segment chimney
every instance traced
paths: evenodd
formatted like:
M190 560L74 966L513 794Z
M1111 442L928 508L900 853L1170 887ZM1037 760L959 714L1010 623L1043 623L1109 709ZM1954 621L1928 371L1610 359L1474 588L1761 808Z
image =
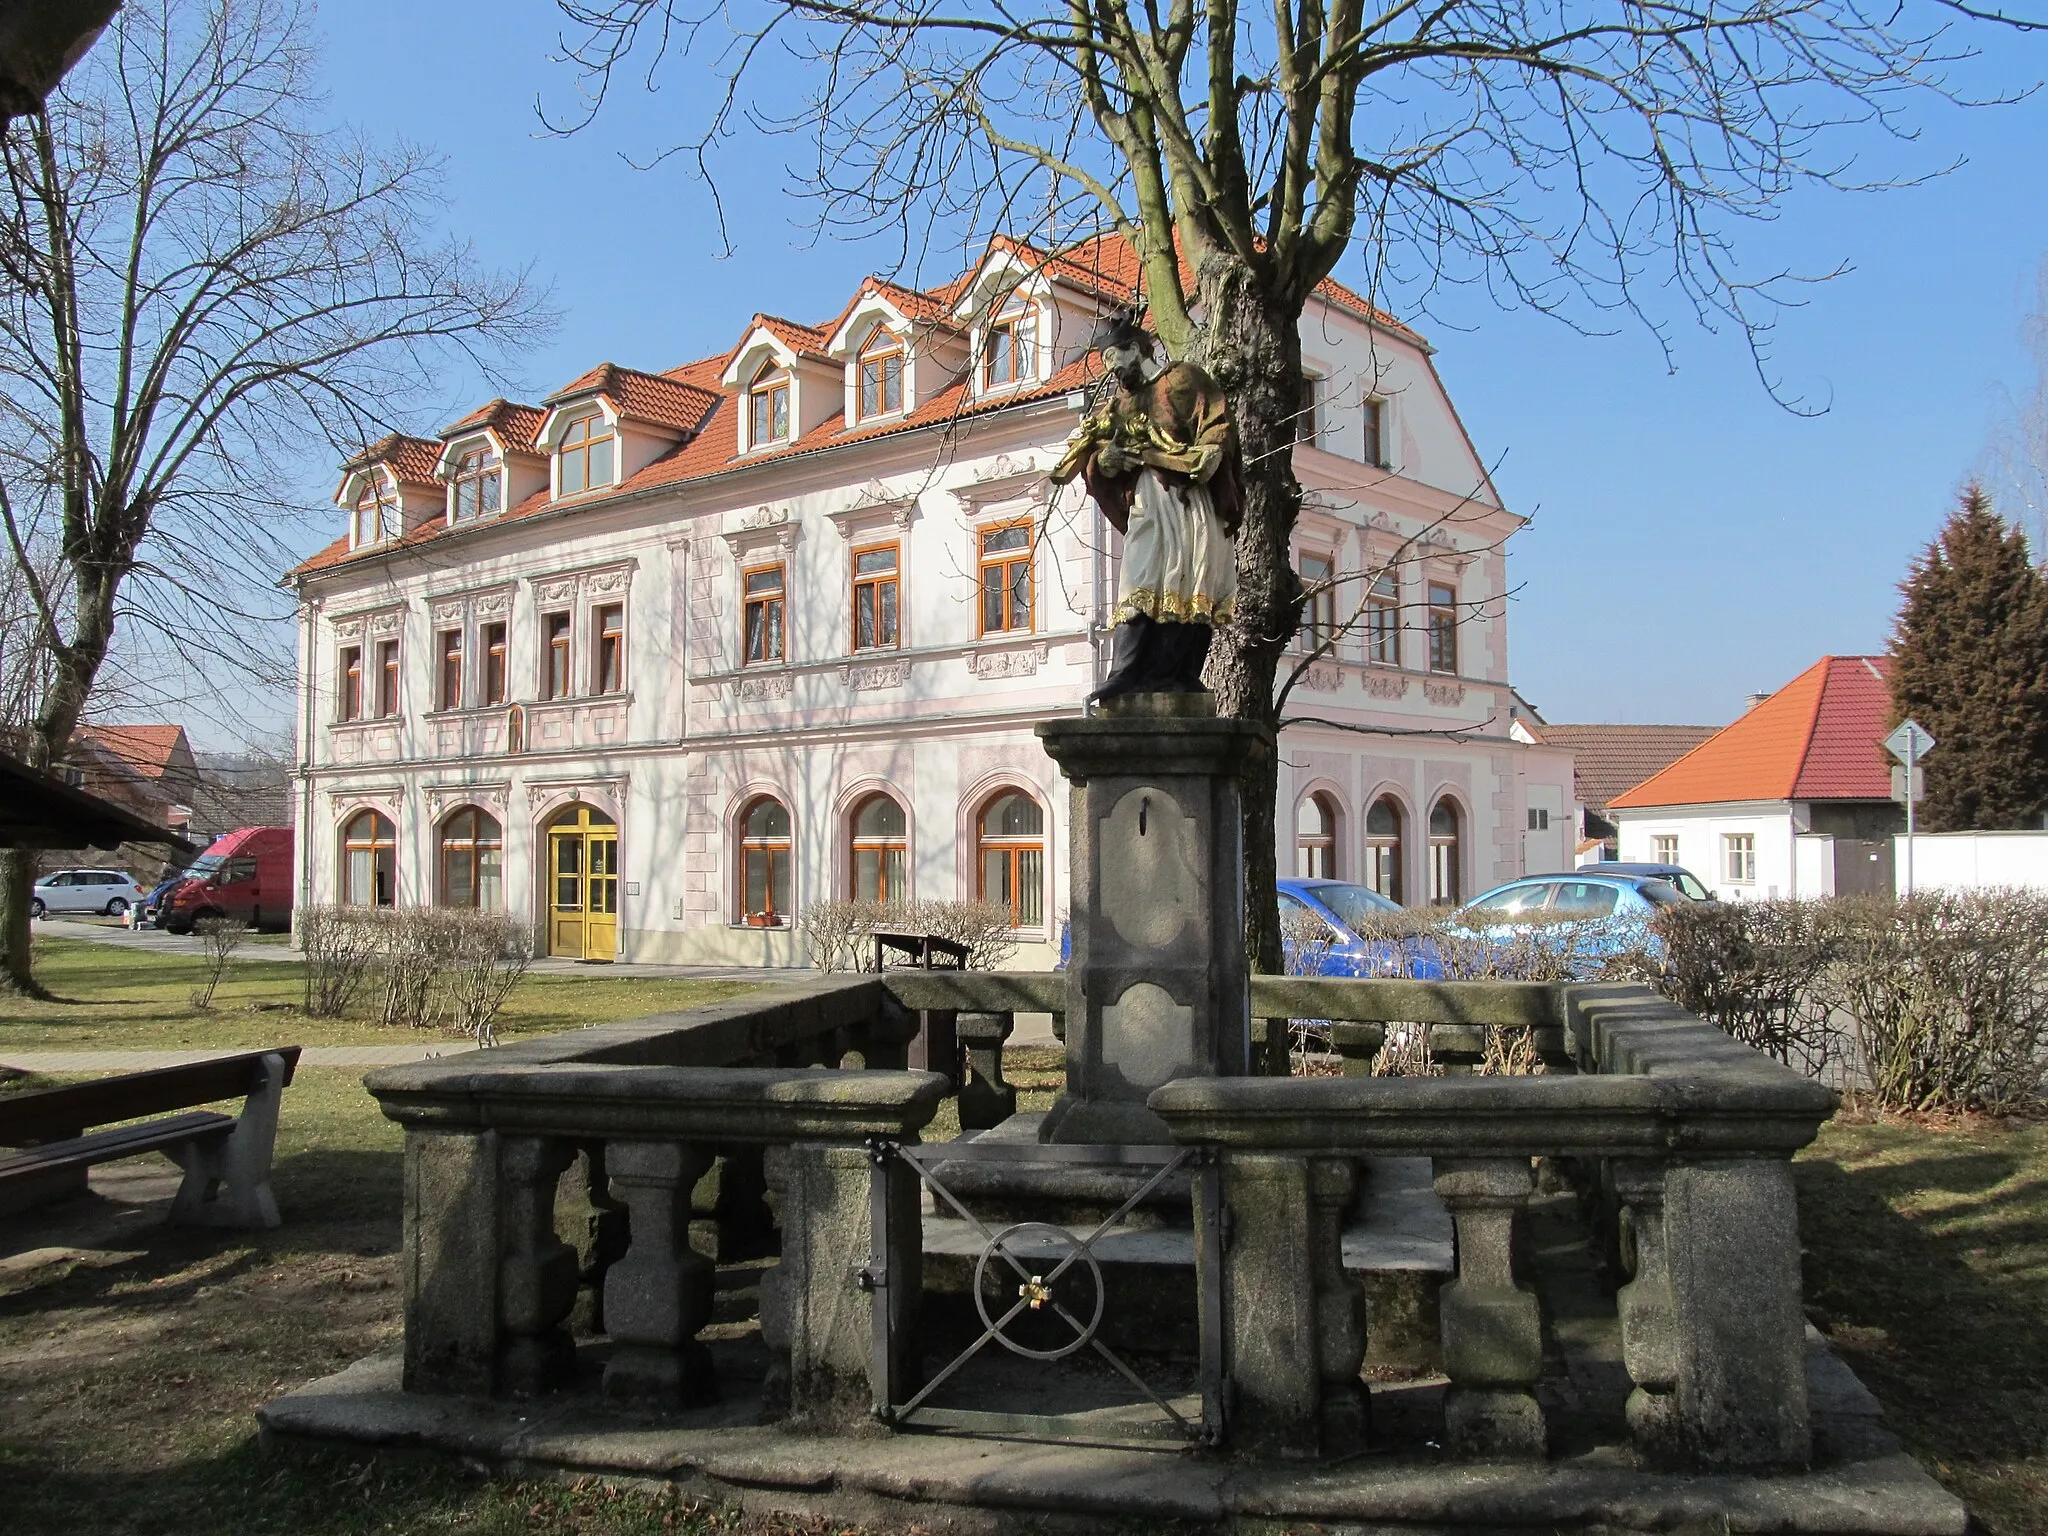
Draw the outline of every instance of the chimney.
M1751 693L1745 696L1745 711L1752 710L1771 697L1773 692L1766 691Z

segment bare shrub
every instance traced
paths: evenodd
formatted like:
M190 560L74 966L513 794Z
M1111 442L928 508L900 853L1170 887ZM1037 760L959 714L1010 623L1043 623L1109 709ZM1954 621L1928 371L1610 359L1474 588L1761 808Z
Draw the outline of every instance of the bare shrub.
M527 972L534 952L530 927L503 913L461 910L444 914L452 938L446 982L453 1015L451 1027L487 1046L496 1044L495 1021L508 997Z
M799 924L812 966L823 971L873 971L875 963L873 935L878 932L898 932L933 936L966 946L968 969L998 970L1014 956L1018 943L1008 907L993 903L926 900L901 903L843 900L829 900L806 904Z
M1328 958L1340 937L1327 922L1303 905L1283 899L1280 912L1284 955L1289 976L1318 976L1324 974ZM1322 1017L1286 1020L1291 1075L1325 1075L1329 1062L1336 1059L1331 1042L1331 1021Z
M1665 962L1657 983L1673 1001L1776 1060L1815 1075L1835 1056L1838 1042L1825 981L1842 956L1842 901L1787 898L1770 901L1678 904L1661 909L1655 928L1665 947Z
M932 935L964 945L968 948L967 968L982 971L998 970L1014 956L1018 942L1008 906L984 901L915 901L900 908L884 908L894 925L906 931Z
M195 929L202 941L207 962L207 970L203 985L191 994L191 1004L196 1010L205 1011L210 1008L214 995L231 959L248 933L248 925L239 920L227 918L202 918L195 923Z
M824 972L867 971L873 968L873 932L890 928L892 919L902 916L903 907L864 901L836 899L810 902L803 907L798 925L812 967Z
M455 963L460 941L459 921L462 913L436 908L393 908L380 911L382 988L378 1022L388 1028L440 1028L449 1003L446 980Z
M2009 1111L2039 1099L2043 1085L2044 1050L2048 1050L2048 897L2026 890L1924 893L1899 901L1864 898L1839 902L1838 960L1828 979L1829 993L1849 1017L1871 1092L1882 1105L1893 1110Z
M313 1017L335 1018L343 1015L366 979L379 950L378 914L374 909L326 905L300 907L295 918L304 961L304 1012Z

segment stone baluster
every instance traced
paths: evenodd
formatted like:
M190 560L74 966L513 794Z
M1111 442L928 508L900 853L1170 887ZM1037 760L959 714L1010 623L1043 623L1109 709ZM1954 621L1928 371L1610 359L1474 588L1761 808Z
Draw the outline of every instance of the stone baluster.
M1365 1416L1358 1375L1365 1344L1359 1296L1342 1272L1340 1232L1355 1184L1355 1172L1347 1161L1231 1150L1223 1155L1223 1191L1229 1225L1224 1257L1224 1353L1230 1377L1229 1443L1235 1452L1295 1458L1345 1454L1362 1444Z
M1016 1089L1004 1080L1003 1061L1005 1043L1014 1030L1014 1014L963 1012L957 1018L958 1038L965 1052L968 1071L959 1091L959 1118L963 1130L978 1130L992 1128L1016 1112Z
M500 1393L530 1397L573 1379L576 1352L564 1324L576 1300L579 1272L577 1251L559 1238L555 1226L556 1191L561 1176L575 1156L572 1144L554 1138L505 1136L499 1147L499 1260L497 1281L500 1335L495 1386Z
M1318 1158L1310 1161L1310 1196L1313 1203L1311 1245L1315 1282L1322 1455L1343 1456L1364 1448L1369 1424L1369 1399L1360 1373L1366 1347L1366 1318L1363 1292L1343 1268L1341 1239L1358 1183L1357 1165L1346 1159Z
M871 1069L901 1069L914 1064L910 1058L914 1042L920 1038L920 1015L885 993L877 1018L868 1024L861 1048L865 1065ZM951 1074L957 1087L957 1066ZM929 1070L946 1070L936 1065Z
M1334 1021L1331 1027L1331 1046L1343 1059L1342 1075L1349 1077L1368 1077L1372 1075L1374 1064L1385 1043L1386 1027L1383 1023L1368 1022Z
M788 1193L792 1148L777 1146L763 1149L764 1201L771 1212L780 1238L781 1261L761 1272L758 1289L758 1324L768 1359L762 1390L762 1419L768 1422L786 1417L790 1410L789 1398L792 1307L785 1288L791 1278Z
M767 1189L763 1163L764 1149L757 1145L733 1145L720 1148L715 1180L716 1188L711 1212L716 1237L714 1258L718 1264L729 1264L762 1257L774 1253L775 1236L774 1219L766 1200Z
M1668 1465L1683 1460L1684 1442L1677 1392L1681 1368L1676 1307L1670 1281L1664 1215L1664 1169L1661 1163L1617 1159L1608 1165L1609 1179L1620 1203L1619 1242L1621 1266L1632 1278L1617 1291L1624 1363L1634 1387L1626 1403L1626 1418L1635 1444L1653 1464Z
M694 1336L711 1317L715 1268L689 1242L690 1194L711 1161L707 1151L683 1142L614 1142L609 1145L607 1162L613 1188L628 1208L630 1233L628 1249L605 1276L604 1313L613 1350L602 1381L607 1398L666 1406L687 1406L715 1399L716 1389L708 1354Z
M1446 1444L1454 1454L1473 1456L1542 1456L1546 1448L1545 1422L1534 1392L1542 1367L1541 1313L1536 1295L1517 1285L1514 1272L1515 1226L1532 1192L1532 1166L1527 1158L1436 1159L1434 1185L1455 1223L1457 1278L1440 1293L1444 1366L1451 1383L1445 1399Z
M566 1239L578 1253L579 1293L569 1324L573 1336L603 1335L603 1280L608 1269L625 1251L628 1236L626 1208L612 1196L605 1166L605 1148L603 1142L590 1142L579 1145L576 1159L565 1179L566 1196L557 1192L558 1226L566 1221Z
M1485 1059L1486 1045L1486 1028L1482 1025L1436 1023L1430 1026L1428 1036L1431 1059L1446 1076L1473 1075Z

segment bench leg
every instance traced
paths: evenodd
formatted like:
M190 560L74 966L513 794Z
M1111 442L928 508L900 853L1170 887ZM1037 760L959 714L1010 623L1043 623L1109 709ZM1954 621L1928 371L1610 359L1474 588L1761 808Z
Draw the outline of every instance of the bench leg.
M269 1180L286 1066L281 1055L269 1054L263 1058L261 1084L248 1095L233 1132L218 1141L186 1143L173 1153L186 1175L169 1213L172 1225L276 1228L282 1222Z

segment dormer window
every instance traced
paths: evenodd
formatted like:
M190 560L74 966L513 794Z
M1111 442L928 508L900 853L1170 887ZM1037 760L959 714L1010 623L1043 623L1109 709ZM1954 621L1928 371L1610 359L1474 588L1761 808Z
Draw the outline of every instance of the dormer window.
M502 506L502 472L499 457L487 447L478 447L464 453L458 458L452 478L452 520L458 523L497 514Z
M559 495L568 496L611 485L613 479L614 434L601 412L593 411L569 421L563 429L557 450Z
M985 389L996 389L1037 377L1037 316L1034 307L1015 302L989 321L984 339L983 385Z
M862 420L898 413L903 409L904 350L901 341L881 326L876 326L859 354L859 415Z
M360 548L379 543L398 535L402 528L401 504L395 490L373 474L366 479L353 511L351 534L351 547Z
M748 389L749 425L749 446L755 448L788 441L790 437L790 377L771 363L764 366Z

